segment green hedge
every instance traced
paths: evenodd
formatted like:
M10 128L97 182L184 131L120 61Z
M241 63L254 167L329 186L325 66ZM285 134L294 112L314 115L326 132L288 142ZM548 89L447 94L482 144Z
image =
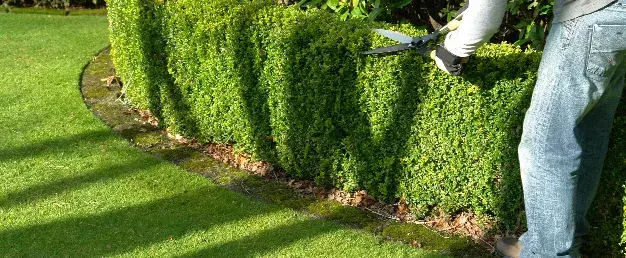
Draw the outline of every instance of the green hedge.
M150 0L116 0L108 2L113 54L118 73L124 81L128 98L138 107L151 109L170 130L208 142L233 142L238 150L279 165L292 177L315 180L320 184L352 191L363 189L378 198L392 202L402 197L411 204L414 215L423 216L439 210L449 212L470 211L495 220L502 229L514 230L524 224L520 181L516 150L519 140L524 112L529 102L541 53L527 51L505 44L484 46L476 54L463 77L454 77L441 73L432 63L413 53L382 57L367 57L360 54L366 50L395 43L374 34L370 29L381 27L418 35L427 33L410 27L355 21L341 21L331 14L317 10L303 11L274 5L269 1L221 0L175 0L164 4ZM599 205L593 212L605 212L613 218L599 224L611 232L594 232L596 238L591 245L592 250L619 252L618 243L625 242L617 225L624 222L622 198L626 199L622 185L626 164L623 154L614 151L607 164L609 188L618 192L620 197L601 189ZM626 138L625 130L616 130L613 140ZM607 205L609 201L620 205L617 211Z
M163 14L164 6L153 1L110 1L108 7L110 12L108 14L110 35L114 35L110 39L117 74L124 79L126 96L131 99L137 107L150 110L160 116L160 85L172 85L171 78L167 71L167 59L165 51L166 42L163 32Z

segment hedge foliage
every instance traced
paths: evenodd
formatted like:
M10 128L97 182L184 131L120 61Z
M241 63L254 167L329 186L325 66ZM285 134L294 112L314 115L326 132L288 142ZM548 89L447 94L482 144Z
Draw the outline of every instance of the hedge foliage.
M150 110L160 117L161 107L160 101L161 97L160 88L164 85L172 85L171 77L167 71L167 57L165 51L166 42L164 33L163 20L164 5L153 1L110 1L108 8L110 12L108 14L110 35L115 35L110 38L117 74L122 77L130 90L125 92L127 97L131 99L137 107Z
M127 97L138 107L150 109L171 130L203 141L234 143L238 150L279 165L293 177L314 180L320 184L352 191L364 189L377 198L392 201L402 198L411 204L413 213L422 217L438 210L448 212L471 211L494 219L510 230L523 224L523 207L516 148L519 141L523 116L530 99L540 57L540 52L525 51L508 44L485 45L475 54L464 77L453 77L442 73L429 61L409 52L394 56L374 57L361 55L365 50L394 43L373 33L371 28L386 28L420 36L427 32L410 27L358 21L343 21L329 13L317 10L302 11L275 5L268 1L220 0L173 0L166 3L152 0L113 0L108 2L111 37L115 65L125 84ZM626 201L626 194L622 186L626 164L623 154L615 154L606 161L612 188ZM624 241L622 230L613 226L612 233L597 234L591 247L600 251L605 243L613 247ZM595 212L606 212L623 221L623 200L601 190L600 198L622 203L617 212L602 201ZM613 139L625 139L626 131L617 129ZM606 228L616 221L609 219L601 225Z

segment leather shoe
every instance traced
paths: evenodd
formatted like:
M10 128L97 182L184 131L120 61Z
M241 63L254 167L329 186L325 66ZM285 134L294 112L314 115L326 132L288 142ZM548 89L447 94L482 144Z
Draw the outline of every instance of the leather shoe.
M520 256L521 250L523 247L521 243L517 238L511 237L505 237L497 241L496 246L496 251L501 255L506 258L519 258Z

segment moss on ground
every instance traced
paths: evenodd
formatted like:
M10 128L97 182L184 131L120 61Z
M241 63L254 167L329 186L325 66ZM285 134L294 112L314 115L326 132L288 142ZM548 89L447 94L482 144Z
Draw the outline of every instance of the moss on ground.
M110 95L110 90L108 87L104 86L99 86L101 87L91 87L87 90L83 91L83 96L86 98L97 98L99 99L107 97Z
M131 140L134 143L140 147L145 148L149 148L158 145L164 141L166 137L160 132L148 132L144 133L141 133L134 136Z
M342 222L358 228L370 229L375 223L374 229L380 226L381 222L380 220L376 219L371 215L355 207L349 206L345 206L336 201L330 200L322 200L311 203L307 208L308 212L319 215L325 218Z
M474 257L484 257L486 254L481 250L477 249L475 245L471 239L462 237L447 235L449 234L435 232L427 228L426 226L417 224L408 224L396 223L394 222L383 229L381 233L383 237L397 240L419 246L429 250L444 250L455 256Z

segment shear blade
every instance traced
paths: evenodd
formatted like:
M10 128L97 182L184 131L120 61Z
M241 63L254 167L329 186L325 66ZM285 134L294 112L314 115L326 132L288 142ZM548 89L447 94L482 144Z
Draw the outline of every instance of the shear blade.
M363 53L367 55L372 54L379 54L397 52L407 50L413 48L410 44L399 44L401 45L397 45L386 47L376 49L365 52Z
M418 45L421 44L425 44L430 41L437 40L438 34L439 36L439 31L435 31L435 32L429 34L415 39L415 41Z
M401 43L405 43L405 44L413 42L413 38L404 34L392 31L381 29L374 29L375 32L388 38L392 39Z

